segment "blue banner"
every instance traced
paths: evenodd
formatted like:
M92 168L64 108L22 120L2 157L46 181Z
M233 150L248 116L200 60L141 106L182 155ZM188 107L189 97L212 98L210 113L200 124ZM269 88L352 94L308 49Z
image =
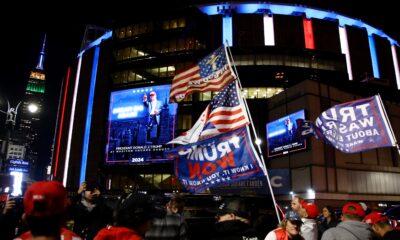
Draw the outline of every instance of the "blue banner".
M257 176L263 173L259 163L260 160L255 152L246 126L236 130L229 132L195 143L184 145L173 149L166 152L167 156L175 158L175 174L188 191L194 193L201 192L210 187L234 182Z
M379 95L367 98L361 99L342 104L336 105L324 112L316 119L315 124L316 128L319 130L324 141L330 144L340 151L347 153L353 153L370 149L383 147L394 146L395 142L389 123L386 119L384 107L381 102Z

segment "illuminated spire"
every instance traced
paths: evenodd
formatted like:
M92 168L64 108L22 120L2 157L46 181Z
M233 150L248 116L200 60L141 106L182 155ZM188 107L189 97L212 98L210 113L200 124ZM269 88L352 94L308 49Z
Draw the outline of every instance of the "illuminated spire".
M44 39L41 52L40 51L39 61L36 67L37 70L44 70L43 63L44 63L45 51L46 37L46 33L44 36Z

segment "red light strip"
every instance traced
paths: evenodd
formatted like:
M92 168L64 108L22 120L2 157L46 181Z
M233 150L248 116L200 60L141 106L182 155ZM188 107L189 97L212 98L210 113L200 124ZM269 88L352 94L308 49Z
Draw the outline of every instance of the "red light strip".
M54 177L58 176L57 175L57 172L59 160L59 154L61 142L61 138L63 127L64 118L65 108L67 97L68 89L68 85L70 77L70 66L67 71L66 83L65 85L64 92L63 103L61 111L60 126L58 130L58 134L56 152L55 165L53 173Z
M314 41L313 30L312 23L311 19L307 19L306 17L303 17L303 27L304 31L305 47L309 49L315 49Z

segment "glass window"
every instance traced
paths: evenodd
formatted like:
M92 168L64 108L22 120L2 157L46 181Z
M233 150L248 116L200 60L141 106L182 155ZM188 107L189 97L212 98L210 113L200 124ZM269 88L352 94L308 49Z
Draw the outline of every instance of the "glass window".
M129 58L130 52L130 48L124 48L123 50L122 48L121 56L122 60L125 60Z
M169 21L165 20L167 21L163 21L163 28L164 30L168 30L169 28Z
M186 26L186 19L185 18L182 18L178 19L178 27L181 28L182 28Z
M210 91L208 92L204 92L200 93L200 101L208 101L212 99L212 92Z
M172 20L170 22L170 28L172 29L176 29L178 26L178 20L176 19Z
M123 39L121 38L125 38L125 28L121 28L119 29L118 38Z
M167 77L168 75L168 71L167 73L168 69L167 67L160 67L159 70L159 74L160 72L159 77Z
M132 32L132 36L135 36L139 34L139 26L140 25L137 24L133 25Z
M168 66L168 76L171 77L172 75L172 78L175 74L175 66Z
M130 25L126 27L126 37L131 37L132 35L132 25Z
M191 128L192 126L192 116L189 114L181 114L183 115L178 115L178 129L182 130L186 130Z

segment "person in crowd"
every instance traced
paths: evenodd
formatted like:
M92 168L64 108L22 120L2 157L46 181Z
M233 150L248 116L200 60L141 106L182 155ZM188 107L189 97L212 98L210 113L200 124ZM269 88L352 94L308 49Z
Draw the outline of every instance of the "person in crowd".
M359 202L359 203L363 208L365 212L365 215L369 215L367 214L371 213L371 208L369 208L367 204L364 202Z
M326 230L322 236L321 240L345 240L343 239L350 240L367 240L372 239L372 235L370 226L362 221L365 214L365 211L359 203L352 203L352 202L344 205L342 209L342 222L335 227Z
M304 240L304 239L300 234L300 230L303 223L300 216L297 212L293 211L288 211L285 213L285 217L280 223L278 228L268 233L264 240L290 240L288 239L295 240Z
M8 194L3 194L1 198L5 197L2 200L2 205L0 209L0 231L2 238L7 239L13 239L17 230L16 228L18 227L19 220L22 215L22 211L20 214L16 213L20 209L16 209L16 202L14 198L10 198Z
M32 184L25 193L23 201L24 207L24 213L22 217L29 229L31 230L15 238L15 240L82 240L82 238L73 232L63 227L65 222L67 213L66 212L70 203L69 199L67 197L67 191L61 183L54 181L40 181Z
M171 239L177 239L184 240L188 239L188 226L185 219L182 215L185 204L185 201L183 197L179 195L174 195L166 205L167 214L164 218L160 219L155 219L152 227L146 234L146 240L157 239L162 239L166 240Z
M317 206L313 203L308 203L304 200L302 203L302 208L300 208L299 213L300 216L303 222L303 223L300 230L301 230L301 234L305 240L318 240L318 227L315 218L318 214L319 211Z
M79 234L86 239L92 239L96 235L98 231L107 225L112 223L112 209L106 204L101 196L101 189L99 185L95 182L83 182L80 186L77 192L77 195L73 201L72 214L73 222L73 231Z
M321 235L328 229L334 227L336 227L339 222L335 213L332 207L330 206L326 206L322 209L322 213L323 217L322 221L318 222L318 226L319 236L323 236Z
M305 199L300 196L296 195L297 196L294 196L291 202L291 206L292 210L298 213L299 211L302 207L302 203L304 200Z
M210 239L227 240L240 240L244 239L251 240L258 240L257 233L251 226L251 208L249 204L243 199L239 198L226 199L218 208L217 211L217 221L215 224L215 230L214 235Z
M375 236L385 240L391 240L400 239L400 231L395 229L391 224L390 219L386 216L379 212L371 212L370 214L366 215L363 221L371 226L372 229Z
M109 225L99 231L93 240L141 240L144 238L145 234L151 227L155 218L163 218L165 215L165 210L163 207L157 206L150 196L139 193L129 193L126 197L119 200L114 210L114 225Z

